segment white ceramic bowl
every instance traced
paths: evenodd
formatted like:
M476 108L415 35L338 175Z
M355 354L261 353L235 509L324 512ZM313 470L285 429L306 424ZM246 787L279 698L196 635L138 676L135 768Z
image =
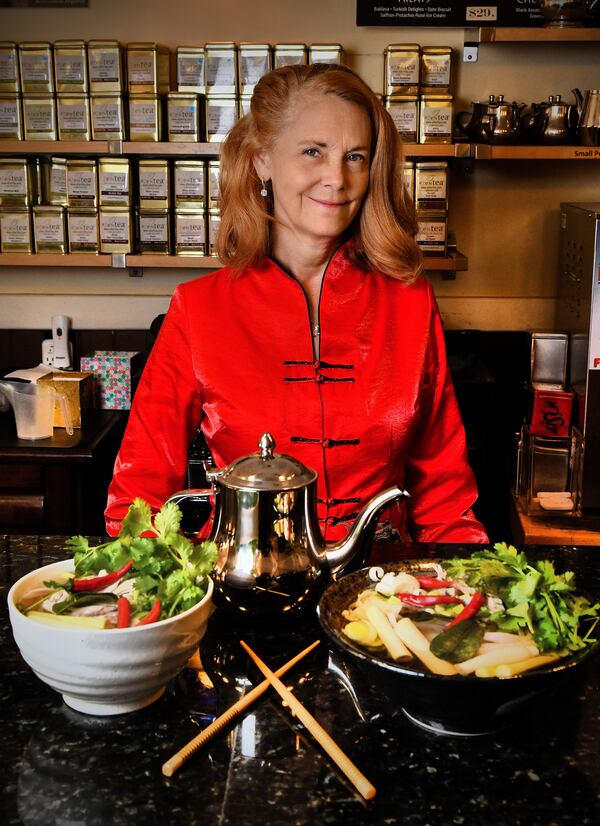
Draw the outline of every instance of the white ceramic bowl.
M181 614L154 624L122 629L93 630L53 627L28 618L15 607L31 591L48 579L60 580L65 573L73 571L73 559L48 565L26 574L14 584L8 594L9 615L15 640L24 659L38 677L62 695L66 704L80 712L97 715L114 715L143 708L159 698L170 680L174 678L197 648L206 630L208 620L213 610L213 582L209 580L207 594L199 603Z

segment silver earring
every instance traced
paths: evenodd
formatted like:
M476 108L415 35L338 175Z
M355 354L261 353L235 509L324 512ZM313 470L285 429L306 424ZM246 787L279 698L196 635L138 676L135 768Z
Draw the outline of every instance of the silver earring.
M260 191L260 195L263 197L267 197L268 193L265 182L261 177L261 181L262 187Z

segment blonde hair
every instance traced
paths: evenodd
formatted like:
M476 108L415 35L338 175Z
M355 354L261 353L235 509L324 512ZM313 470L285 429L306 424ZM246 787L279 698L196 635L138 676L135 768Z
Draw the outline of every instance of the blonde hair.
M356 242L348 247L348 256L353 263L366 270L375 270L408 282L415 280L422 271L422 255L414 239L417 229L415 209L403 183L403 161L401 141L391 117L375 94L352 70L342 65L314 64L285 66L264 75L255 88L249 113L239 120L230 131L221 149L220 198L221 219L216 241L217 253L222 262L237 270L259 265L269 255L273 206L270 192L267 199L260 195L262 185L252 162L260 151L272 147L293 113L293 105L300 94L330 94L360 106L369 116L372 132L372 152L368 190L358 214L344 235L344 240L351 238Z

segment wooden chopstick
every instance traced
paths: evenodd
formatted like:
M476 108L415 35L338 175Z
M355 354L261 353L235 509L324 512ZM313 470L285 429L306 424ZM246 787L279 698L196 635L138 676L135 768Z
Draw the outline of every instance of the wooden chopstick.
M355 787L366 800L372 799L377 792L374 787L316 720L294 695L268 667L252 650L242 639L240 643L244 649L280 696L312 735Z
M230 723L270 687L271 682L267 679L256 686L228 709L161 766L164 777L171 777L174 773L184 762ZM310 645L278 669L276 673L278 677L283 675L316 647L321 641L317 640Z

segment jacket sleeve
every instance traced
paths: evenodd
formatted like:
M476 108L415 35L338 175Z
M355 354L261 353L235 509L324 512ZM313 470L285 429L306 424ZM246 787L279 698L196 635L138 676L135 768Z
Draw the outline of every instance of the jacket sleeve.
M190 343L190 325L185 305L183 287L177 287L156 341L148 359L135 395L126 430L115 464L113 478L109 487L107 507L105 511L106 527L110 536L118 534L121 522L134 498L141 497L156 511L171 494L185 486L188 448L200 421L202 398L195 378Z
M485 529L474 516L471 508L477 497L476 483L468 462L464 430L447 362L441 319L433 293L430 288L431 310L430 325L425 357L425 365L415 437L407 458L405 473L405 484L411 496L409 503L409 518L413 537L420 542L449 542L486 543L488 539Z

